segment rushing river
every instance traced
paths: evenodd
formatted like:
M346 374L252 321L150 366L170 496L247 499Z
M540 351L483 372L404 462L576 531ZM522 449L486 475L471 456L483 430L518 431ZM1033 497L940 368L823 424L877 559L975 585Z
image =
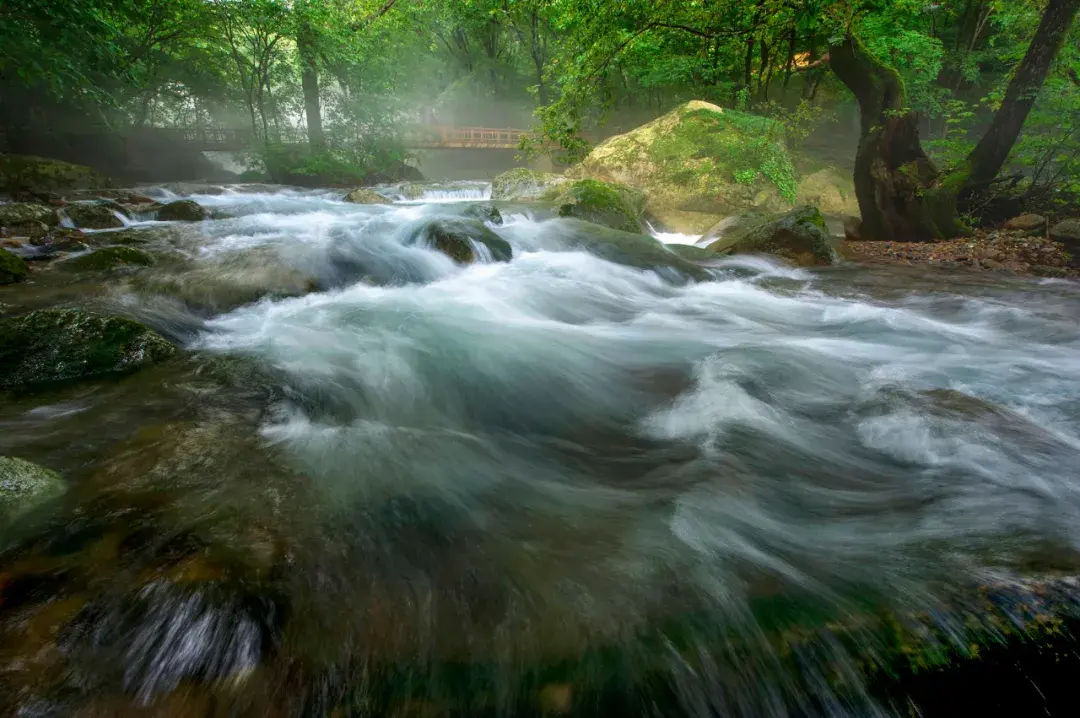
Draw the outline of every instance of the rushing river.
M904 695L877 687L897 651L967 651L991 591L1073 571L1080 539L1080 288L1075 282L851 266L808 272L754 257L714 262L707 281L605 261L564 241L585 225L503 205L504 224L492 228L513 247L514 260L461 266L414 240L427 221L460 213L486 190L476 186L386 206L347 205L331 192L197 194L193 199L230 217L187 227L168 240L186 269L170 279L123 282L92 296L98 305L142 319L186 346L185 359L114 382L13 399L0 408L0 453L23 456L62 471L73 485L65 501L10 535L0 578L0 704L28 716L133 714L150 706L166 715L908 715ZM909 648L905 635L938 645Z

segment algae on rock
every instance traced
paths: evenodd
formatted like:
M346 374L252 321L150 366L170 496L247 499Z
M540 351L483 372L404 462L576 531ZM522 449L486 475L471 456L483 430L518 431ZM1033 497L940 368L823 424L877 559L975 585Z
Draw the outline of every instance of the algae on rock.
M112 180L88 167L58 160L26 155L0 155L0 191L15 194L27 192L32 193L56 193L77 189L86 189L112 186Z
M28 267L25 261L20 257L5 249L0 248L0 285L11 284L24 280L28 274Z
M476 261L478 247L484 247L493 260L502 262L509 261L512 257L512 248L507 242L478 220L462 218L442 218L431 222L422 229L421 237L423 242L445 254L457 263L470 263Z
M0 518L6 522L14 519L39 505L64 493L66 489L66 485L62 477L55 472L25 460L13 457L0 456Z
M71 272L105 271L128 267L145 267L153 264L153 258L144 251L132 247L118 246L101 248L85 254L65 260L56 264L59 269Z
M392 200L388 199L372 189L364 188L358 188L348 193L344 198L345 202L356 204L379 204L386 205L393 204Z
M824 218L816 208L804 206L773 218L764 218L759 222L750 218L731 231L724 233L707 248L711 251L718 254L762 253L780 257L800 266L815 266L835 264L839 258L830 238Z
M20 316L0 319L0 389L22 388L55 383L89 379L128 373L172 356L176 350L175 346L152 330L136 322L120 317L100 315L76 309L44 309Z
M622 231L635 233L643 231L642 218L644 207L644 196L640 191L624 186L588 179L575 181L549 189L543 198L555 202L557 216L579 219Z

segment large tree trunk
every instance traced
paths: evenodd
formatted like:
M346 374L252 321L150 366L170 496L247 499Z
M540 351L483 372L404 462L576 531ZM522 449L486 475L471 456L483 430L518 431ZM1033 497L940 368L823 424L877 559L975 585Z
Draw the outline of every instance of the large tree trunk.
M862 219L862 234L866 239L912 241L935 239L955 232L951 218L942 216L934 200L925 190L937 178L938 172L923 150L919 139L916 115L908 110L903 83L897 72L873 57L857 39L849 35L844 41L830 48L830 65L837 76L854 94L860 106L861 134L855 161L854 182Z
M309 144L312 152L318 152L325 149L326 143L322 125L318 69L311 28L305 22L297 36L297 51L300 58L302 87L304 98L307 132Z
M1008 86L1004 99L989 128L967 159L964 189L978 189L986 186L996 178L1016 141L1044 83L1053 62L1080 7L1080 0L1049 0L1040 24L1025 55Z

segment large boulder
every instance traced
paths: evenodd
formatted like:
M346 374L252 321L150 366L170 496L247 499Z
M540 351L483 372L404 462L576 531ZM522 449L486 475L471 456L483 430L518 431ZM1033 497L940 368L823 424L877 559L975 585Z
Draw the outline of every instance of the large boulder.
M344 198L345 202L360 204L393 204L391 200L370 189L364 188L359 188L348 193Z
M640 233L625 232L575 220L564 220L559 228L559 239L561 244L572 249L579 249L611 262L643 270L666 272L705 281L710 276L706 270L682 256L682 250L676 253L654 238Z
M792 206L797 194L794 168L785 146L782 127L770 119L692 100L661 117L628 133L609 138L593 149L583 162L566 173L569 177L594 179L622 184L643 191L649 200L649 210L662 216L666 209L688 210L729 214L756 208L778 210Z
M1045 231L1048 221L1046 217L1036 214L1030 213L1014 217L1005 223L1005 229L1026 232L1034 234L1040 234Z
M797 183L796 199L799 205L808 205L817 207L822 213L830 215L858 215L860 211L854 188L852 173L830 168L826 168L802 177Z
M156 218L161 221L189 221L193 222L202 221L210 218L211 214L209 210L203 207L193 200L187 199L170 202L157 210Z
M487 253L493 261L509 261L512 257L512 250L510 245L480 221L466 218L440 218L426 224L417 237L418 241L442 252L458 263L472 263Z
M108 271L121 268L144 267L154 264L153 258L144 251L132 247L118 246L102 247L91 252L56 263L57 268L71 272L93 272Z
M43 503L64 493L66 486L61 476L55 472L19 458L0 456L0 518L7 522Z
M0 248L0 285L11 284L24 280L28 273L28 266L24 260L6 249Z
M498 176L493 180L491 196L492 200L527 201L537 200L554 188L566 181L565 177L551 173L538 172L524 168L516 168Z
M39 194L46 195L65 192L69 190L108 187L112 185L112 180L88 167L52 159L22 155L0 155L0 191L15 195L28 194Z
M757 253L774 255L787 260L798 266L817 266L835 264L839 258L831 242L824 218L816 208L803 206L771 219L759 222L747 222L736 229L725 233L707 247L716 254L732 254Z
M588 179L575 181L552 188L542 197L555 202L557 216L579 219L626 232L639 232L643 231L642 218L644 210L644 197L641 192L624 186Z
M1050 238L1055 241L1061 243L1066 252L1070 255L1070 265L1076 267L1080 267L1080 217L1062 221L1054 225L1050 230Z
M105 316L74 309L46 309L15 317L0 319L0 389L13 389L98 378L128 373L170 357L176 352L176 347L152 330L134 321L114 316Z
M41 222L49 226L57 226L60 222L55 208L40 204L30 203L9 203L0 205L0 226L10 228L33 222Z
M114 202L106 200L107 201L80 201L67 204L61 212L77 227L81 229L105 229L120 228L125 226L122 216L127 216L127 211L120 205Z

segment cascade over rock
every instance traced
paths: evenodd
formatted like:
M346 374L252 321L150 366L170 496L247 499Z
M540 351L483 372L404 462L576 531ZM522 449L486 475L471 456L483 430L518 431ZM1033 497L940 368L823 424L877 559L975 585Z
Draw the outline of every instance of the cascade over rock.
M526 201L539 199L553 188L567 181L565 177L551 173L538 172L524 168L517 168L499 175L493 180L491 197L493 200Z

